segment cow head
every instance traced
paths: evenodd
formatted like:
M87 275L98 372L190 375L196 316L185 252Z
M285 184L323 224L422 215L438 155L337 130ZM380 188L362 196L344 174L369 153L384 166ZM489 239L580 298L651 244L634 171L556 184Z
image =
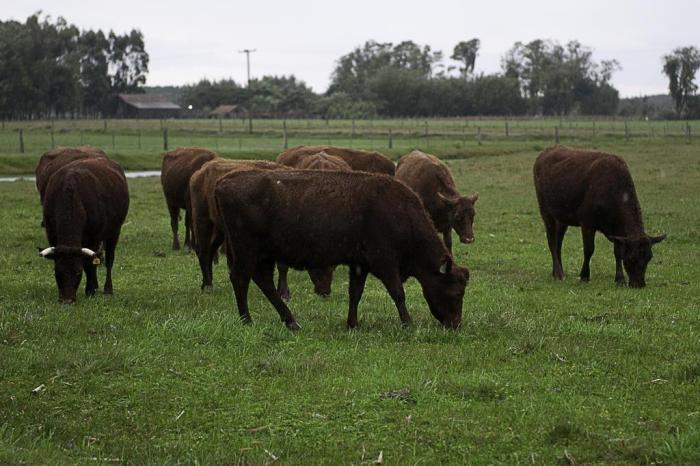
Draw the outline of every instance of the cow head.
M438 192L438 196L447 209L448 215L448 220L451 226L457 233L462 243L472 243L474 240L473 227L473 223L475 215L475 211L474 206L479 197L479 193L476 192L469 196L458 196L450 197Z
M100 254L86 248L59 246L55 246L40 250L39 255L45 258L54 260L54 270L56 282L59 290L59 302L63 304L70 304L75 303L77 291L82 277L83 267L85 259L90 259L95 263L100 261Z
M446 327L451 328L457 328L461 325L462 305L465 290L469 277L469 270L454 264L451 256L445 255L441 264L439 270L431 271L427 277L421 281L424 296L434 317Z
M641 238L611 237L617 246L621 249L622 260L624 268L628 275L630 287L639 288L645 287L645 275L646 269L653 256L652 249L653 245L662 241L666 238L666 234L652 237L645 234Z
M332 284L334 268L324 268L322 269L309 269L308 272L311 279L314 285L314 290L316 294L325 298L330 296L331 292L331 284Z

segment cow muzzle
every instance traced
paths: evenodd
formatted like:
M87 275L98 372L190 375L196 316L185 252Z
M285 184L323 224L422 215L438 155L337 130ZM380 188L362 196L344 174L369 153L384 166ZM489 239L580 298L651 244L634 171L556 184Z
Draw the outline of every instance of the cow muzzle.
M465 244L470 244L474 242L475 240L476 239L472 236L461 236L460 239L461 242Z

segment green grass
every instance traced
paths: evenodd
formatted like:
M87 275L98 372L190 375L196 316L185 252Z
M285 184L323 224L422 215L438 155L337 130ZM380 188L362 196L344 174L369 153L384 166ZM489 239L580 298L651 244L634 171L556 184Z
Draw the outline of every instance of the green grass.
M662 138L669 143L689 142L697 145L700 132L700 121L655 121L578 118L567 119L547 118L455 118L352 120L319 120L295 119L286 121L275 119L254 120L254 134L247 134L247 120L182 119L164 120L73 120L4 122L0 128L0 175L21 175L31 173L41 154L54 147L90 144L100 147L129 170L152 170L160 168L160 153L164 151L163 129L168 129L168 147L199 146L214 150L227 157L238 158L260 157L272 159L284 148L283 125L287 125L288 147L303 144L328 144L382 151L395 158L416 147L455 158L477 155L510 153L553 144L557 130L561 142L567 144L624 144L632 147ZM21 151L19 129L23 130L22 136L24 152ZM687 137L687 126L691 129L691 138Z
M579 229L570 229L564 244L565 282L550 279L550 260L532 186L531 167L541 143L529 142L511 146L485 146L449 162L462 192L480 191L473 245L455 244L457 261L468 266L473 276L465 295L463 327L457 331L442 330L430 314L414 279L406 283L407 301L416 326L405 330L383 286L371 278L359 308L360 328L352 333L343 329L347 308L347 271L339 267L330 299L317 298L305 273L291 273L292 310L303 328L297 333L288 332L257 288L251 287L252 326L239 324L224 264L215 267L215 289L202 295L195 256L170 250L167 214L157 178L130 180L131 208L117 251L113 297L79 298L77 306L59 306L51 263L36 256L36 246L46 246L36 189L30 182L0 183L0 239L0 464L265 464L277 457L279 464L371 464L382 454L385 464L696 464L700 462L700 303L699 219L700 154L696 145L657 140L609 142L598 147L625 155L634 176L648 231L670 235L656 248L643 291L615 287L612 246L599 235L590 284L577 281L582 255Z

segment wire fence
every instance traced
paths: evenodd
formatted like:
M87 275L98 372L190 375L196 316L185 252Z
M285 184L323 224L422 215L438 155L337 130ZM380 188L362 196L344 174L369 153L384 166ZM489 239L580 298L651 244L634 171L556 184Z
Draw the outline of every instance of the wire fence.
M64 120L3 122L0 131L0 154L37 153L56 147L88 144L114 151L147 153L182 146L199 146L227 152L272 151L301 144L330 144L377 149L421 147L428 148L432 145L452 145L458 147L470 144L487 144L492 141L542 141L554 143L565 141L589 141L609 139L636 140L643 138L683 138L690 144L700 135L700 121L655 121L606 119L500 118L454 118L446 119L325 120L299 119L288 120L254 119L250 133L247 119L155 120Z

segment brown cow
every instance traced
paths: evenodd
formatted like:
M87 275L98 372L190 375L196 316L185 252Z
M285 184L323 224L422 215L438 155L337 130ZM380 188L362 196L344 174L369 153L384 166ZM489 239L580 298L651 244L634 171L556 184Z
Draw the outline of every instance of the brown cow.
M171 221L171 227L173 236L172 249L179 250L178 228L180 208L185 210L185 246L192 247L190 235L191 231L191 224L190 213L187 208L188 203L186 198L190 177L205 163L217 157L217 154L206 149L195 147L184 147L163 154L161 177L161 182Z
M331 170L352 171L351 167L342 158L328 154L324 151L314 154L309 154L305 156L294 159L297 164L294 168L302 169L321 170ZM334 270L334 267L326 269L310 269L308 272L315 286L315 293L321 296L326 297L330 296ZM283 274L286 278L288 266L278 262L278 268L281 277ZM289 292L287 288L286 293L280 296L286 301L289 301Z
M215 158L205 164L191 176L189 183L188 194L192 225L192 234L202 274L202 289L209 288L213 285L212 265L217 249L223 244L223 227L220 223L220 217L214 197L214 189L218 179L230 172L237 170L243 170L256 168L265 170L284 169L289 169L272 161L254 160L232 160L220 158Z
M321 152L342 158L353 170L387 174L393 176L395 171L395 166L393 162L379 152L345 148L327 145L311 146L305 146L301 145L284 151L277 158L278 163L298 168L300 159L313 154Z
M606 153L571 149L558 145L544 151L538 156L534 165L534 182L541 215L546 228L546 233L553 264L552 276L562 280L564 275L561 259L561 249L564 236L568 226L581 226L584 250L584 260L580 275L582 282L590 279L590 259L594 251L595 232L600 231L613 243L616 262L615 281L620 285L624 285L623 265L628 274L630 287L645 287L645 270L652 257L651 246L665 239L666 235L651 237L645 233L640 208L633 181L626 163L621 157Z
M113 289L111 273L116 245L118 241L121 227L128 211L129 201L127 182L122 169L117 163L105 157L96 157L77 160L62 167L51 176L46 187L43 205L43 216L49 247L41 251L40 255L55 262L55 277L59 290L59 302L73 304L84 270L86 277L85 295L93 295L98 287L96 266L100 261L101 249L104 245L106 272L104 294L112 294Z
M420 198L439 232L441 232L448 250L452 251L451 229L456 231L462 243L470 243L474 242L473 225L475 213L474 205L480 194L475 192L469 196L461 196L457 189L452 175L448 167L435 156L416 150L400 158L396 171L396 177L412 189Z
M40 195L40 200L43 204L44 193L50 177L59 169L65 165L75 160L92 157L106 157L106 155L101 149L87 145L75 147L61 147L48 151L42 155L35 170L35 178L37 189Z
M341 264L350 265L349 283L350 299L347 327L357 327L357 307L363 291L367 274L371 273L382 281L396 305L403 324L409 324L411 319L406 307L402 283L410 276L416 277L422 287L424 296L433 315L445 326L455 328L461 324L462 301L469 275L468 270L455 264L417 196L403 184L388 176L356 172L295 170L291 171L264 171L254 170L227 175L216 184L215 195L224 220L227 248L236 258L229 271L240 315L244 322L251 322L246 295L251 277L275 308L288 328L295 329L299 327L289 309L275 291L273 280L274 261L281 261L295 268L324 268Z

